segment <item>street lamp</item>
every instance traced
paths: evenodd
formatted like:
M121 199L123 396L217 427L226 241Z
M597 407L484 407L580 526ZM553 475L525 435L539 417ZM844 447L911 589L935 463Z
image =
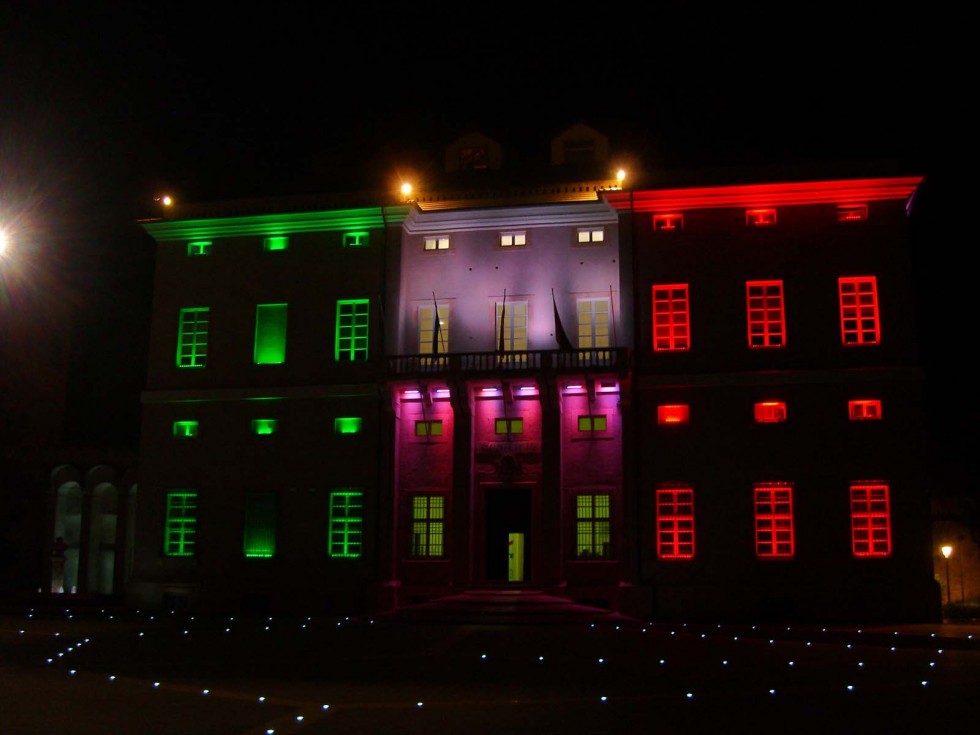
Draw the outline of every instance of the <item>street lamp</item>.
M950 545L944 545L940 549L945 561L946 586L947 596L947 605L951 604L951 594L949 570L949 558L953 551L953 547Z

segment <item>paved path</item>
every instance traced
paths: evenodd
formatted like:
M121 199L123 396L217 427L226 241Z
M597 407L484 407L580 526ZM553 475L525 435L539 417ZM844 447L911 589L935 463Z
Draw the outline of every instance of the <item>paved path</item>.
M0 616L0 735L51 733L62 735L258 735L372 733L558 734L647 732L669 735L699 733L933 733L964 730L980 721L980 625L846 626L655 625L636 622L544 626L407 623L391 619L207 619L92 610L85 613L10 612Z

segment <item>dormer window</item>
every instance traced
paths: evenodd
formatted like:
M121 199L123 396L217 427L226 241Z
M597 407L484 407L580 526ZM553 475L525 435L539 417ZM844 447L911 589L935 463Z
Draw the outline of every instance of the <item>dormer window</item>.
M488 168L489 163L488 149L484 146L478 147L468 147L459 149L459 168L462 170L484 170Z
M595 139L572 139L563 142L564 163L571 164L592 163L595 159Z

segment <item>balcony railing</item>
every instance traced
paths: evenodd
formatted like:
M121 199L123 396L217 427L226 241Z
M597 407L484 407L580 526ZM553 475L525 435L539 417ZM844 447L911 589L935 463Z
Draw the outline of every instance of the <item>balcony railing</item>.
M401 355L388 358L389 377L417 377L442 375L446 377L545 374L558 374L603 371L625 372L628 368L630 356L628 348L597 348L568 351L548 350L493 352L454 353L443 355Z

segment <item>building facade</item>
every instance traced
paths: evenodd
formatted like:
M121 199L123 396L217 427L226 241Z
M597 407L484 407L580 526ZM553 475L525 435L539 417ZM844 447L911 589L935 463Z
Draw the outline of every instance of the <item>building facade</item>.
M640 188L608 175L608 142L592 129L576 125L552 141L550 180L495 179L504 159L492 138L470 133L448 147L443 184L400 199L379 195L341 208L332 200L181 206L143 225L158 245L141 451L135 551L127 595L132 604L223 610L380 611L478 587L532 588L631 614L666 619L934 619L938 613L922 452L921 377L916 362L907 209L920 180L913 176Z

